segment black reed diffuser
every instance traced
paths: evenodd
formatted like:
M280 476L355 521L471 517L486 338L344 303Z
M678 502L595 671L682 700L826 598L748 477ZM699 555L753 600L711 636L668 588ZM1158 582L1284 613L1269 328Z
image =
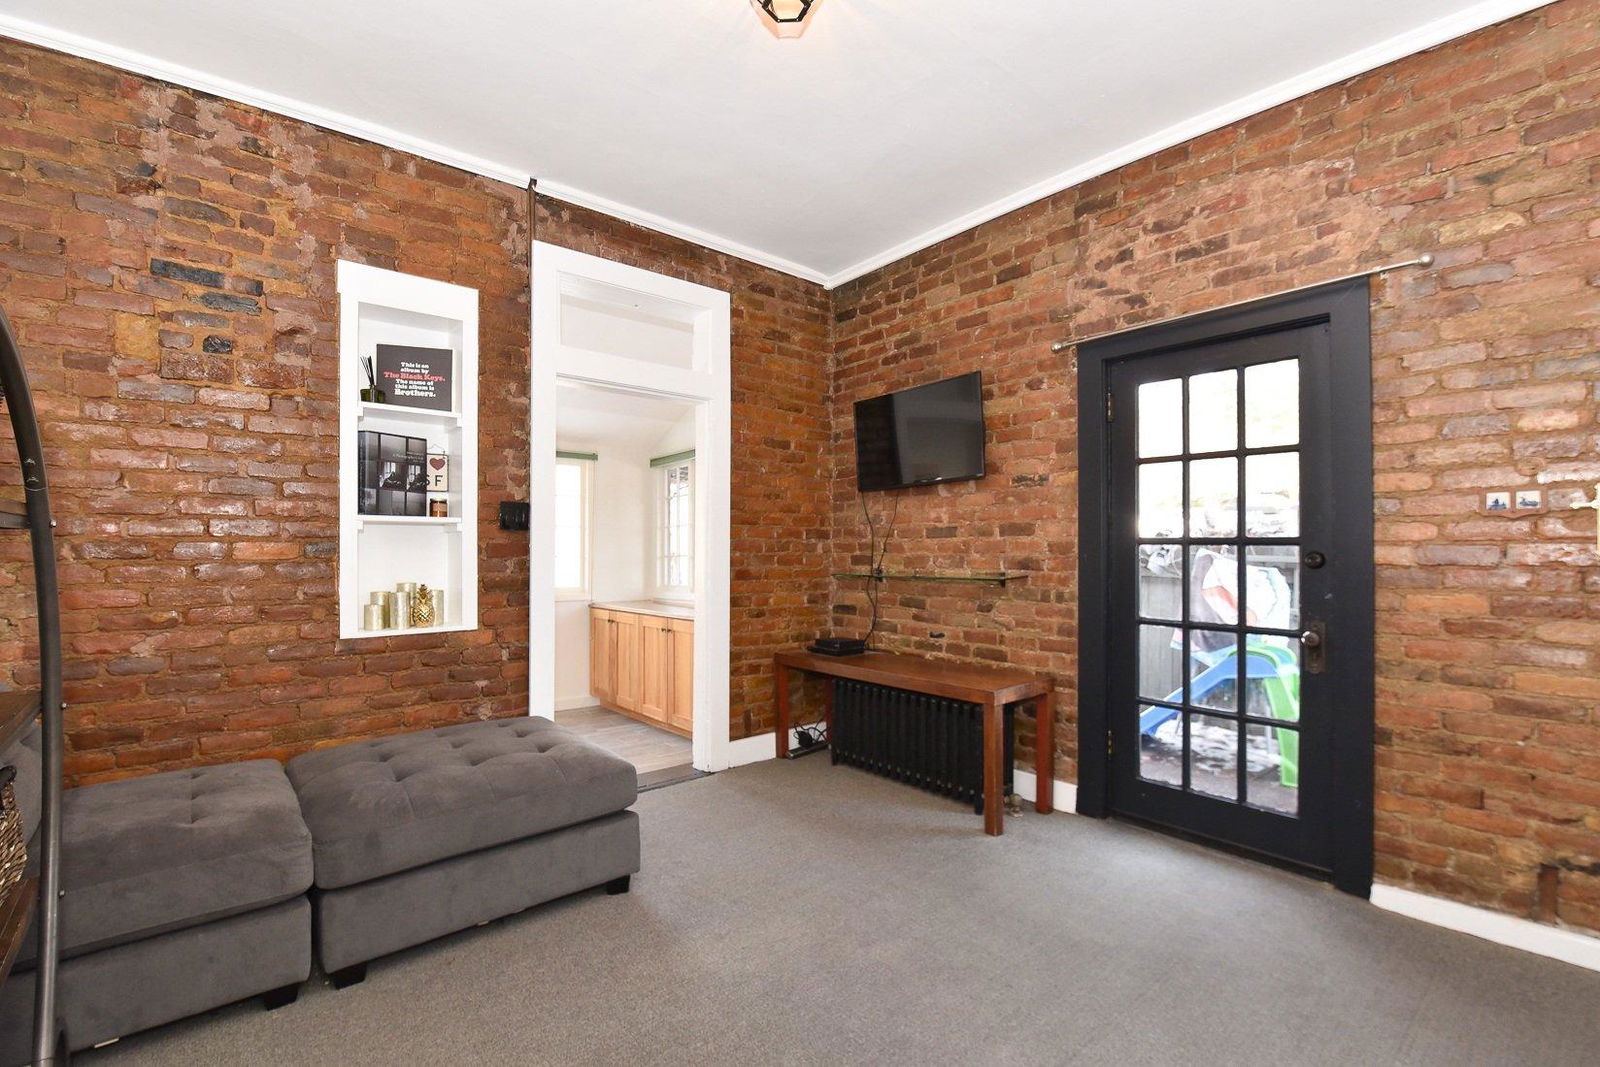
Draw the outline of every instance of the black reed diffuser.
M360 401L381 404L386 403L386 395L384 391L376 387L372 362L371 358L363 357L360 361L370 386L360 390Z

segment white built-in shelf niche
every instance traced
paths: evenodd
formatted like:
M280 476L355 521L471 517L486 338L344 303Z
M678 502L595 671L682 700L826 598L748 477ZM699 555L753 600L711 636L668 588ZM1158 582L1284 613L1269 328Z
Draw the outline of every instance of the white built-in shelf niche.
M342 639L471 630L478 627L477 515L478 511L478 295L477 290L341 260L337 265L340 302L339 387L339 632ZM359 442L363 430L427 440L426 453L448 456L448 490L427 493L428 500L444 500L447 516L362 514ZM448 411L363 400L361 391L369 386L364 361L375 361L377 345L399 345L452 351L451 404ZM400 582L414 582L445 591L443 616L430 627L365 628L364 609L375 591L393 592Z

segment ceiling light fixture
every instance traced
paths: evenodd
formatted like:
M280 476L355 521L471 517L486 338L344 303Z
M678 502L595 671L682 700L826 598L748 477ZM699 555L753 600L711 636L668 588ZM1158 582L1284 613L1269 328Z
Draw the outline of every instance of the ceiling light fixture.
M802 35L809 26L809 17L821 0L750 0L761 15L763 24L778 38L796 38Z

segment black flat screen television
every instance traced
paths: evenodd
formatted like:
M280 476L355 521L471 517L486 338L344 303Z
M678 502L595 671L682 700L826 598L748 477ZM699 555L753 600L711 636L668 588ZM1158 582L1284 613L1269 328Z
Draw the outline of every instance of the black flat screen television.
M855 410L858 487L860 491L885 490L980 478L985 474L985 433L980 372L972 373L856 402Z

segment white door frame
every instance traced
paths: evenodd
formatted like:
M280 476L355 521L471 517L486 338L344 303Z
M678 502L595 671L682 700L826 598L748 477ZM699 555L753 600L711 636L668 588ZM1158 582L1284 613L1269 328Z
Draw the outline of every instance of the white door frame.
M763 757L757 746L730 743L729 695L731 543L731 294L538 241L533 256L530 463L529 711L532 716L555 717L555 654L554 531L547 519L549 502L554 498L558 381L566 380L693 401L696 413L695 569L696 573L692 760L697 769L715 771ZM561 329L561 294L576 287L589 298L597 291L636 294L649 301L669 301L684 308L693 321L694 343L691 367L683 368L565 346Z

